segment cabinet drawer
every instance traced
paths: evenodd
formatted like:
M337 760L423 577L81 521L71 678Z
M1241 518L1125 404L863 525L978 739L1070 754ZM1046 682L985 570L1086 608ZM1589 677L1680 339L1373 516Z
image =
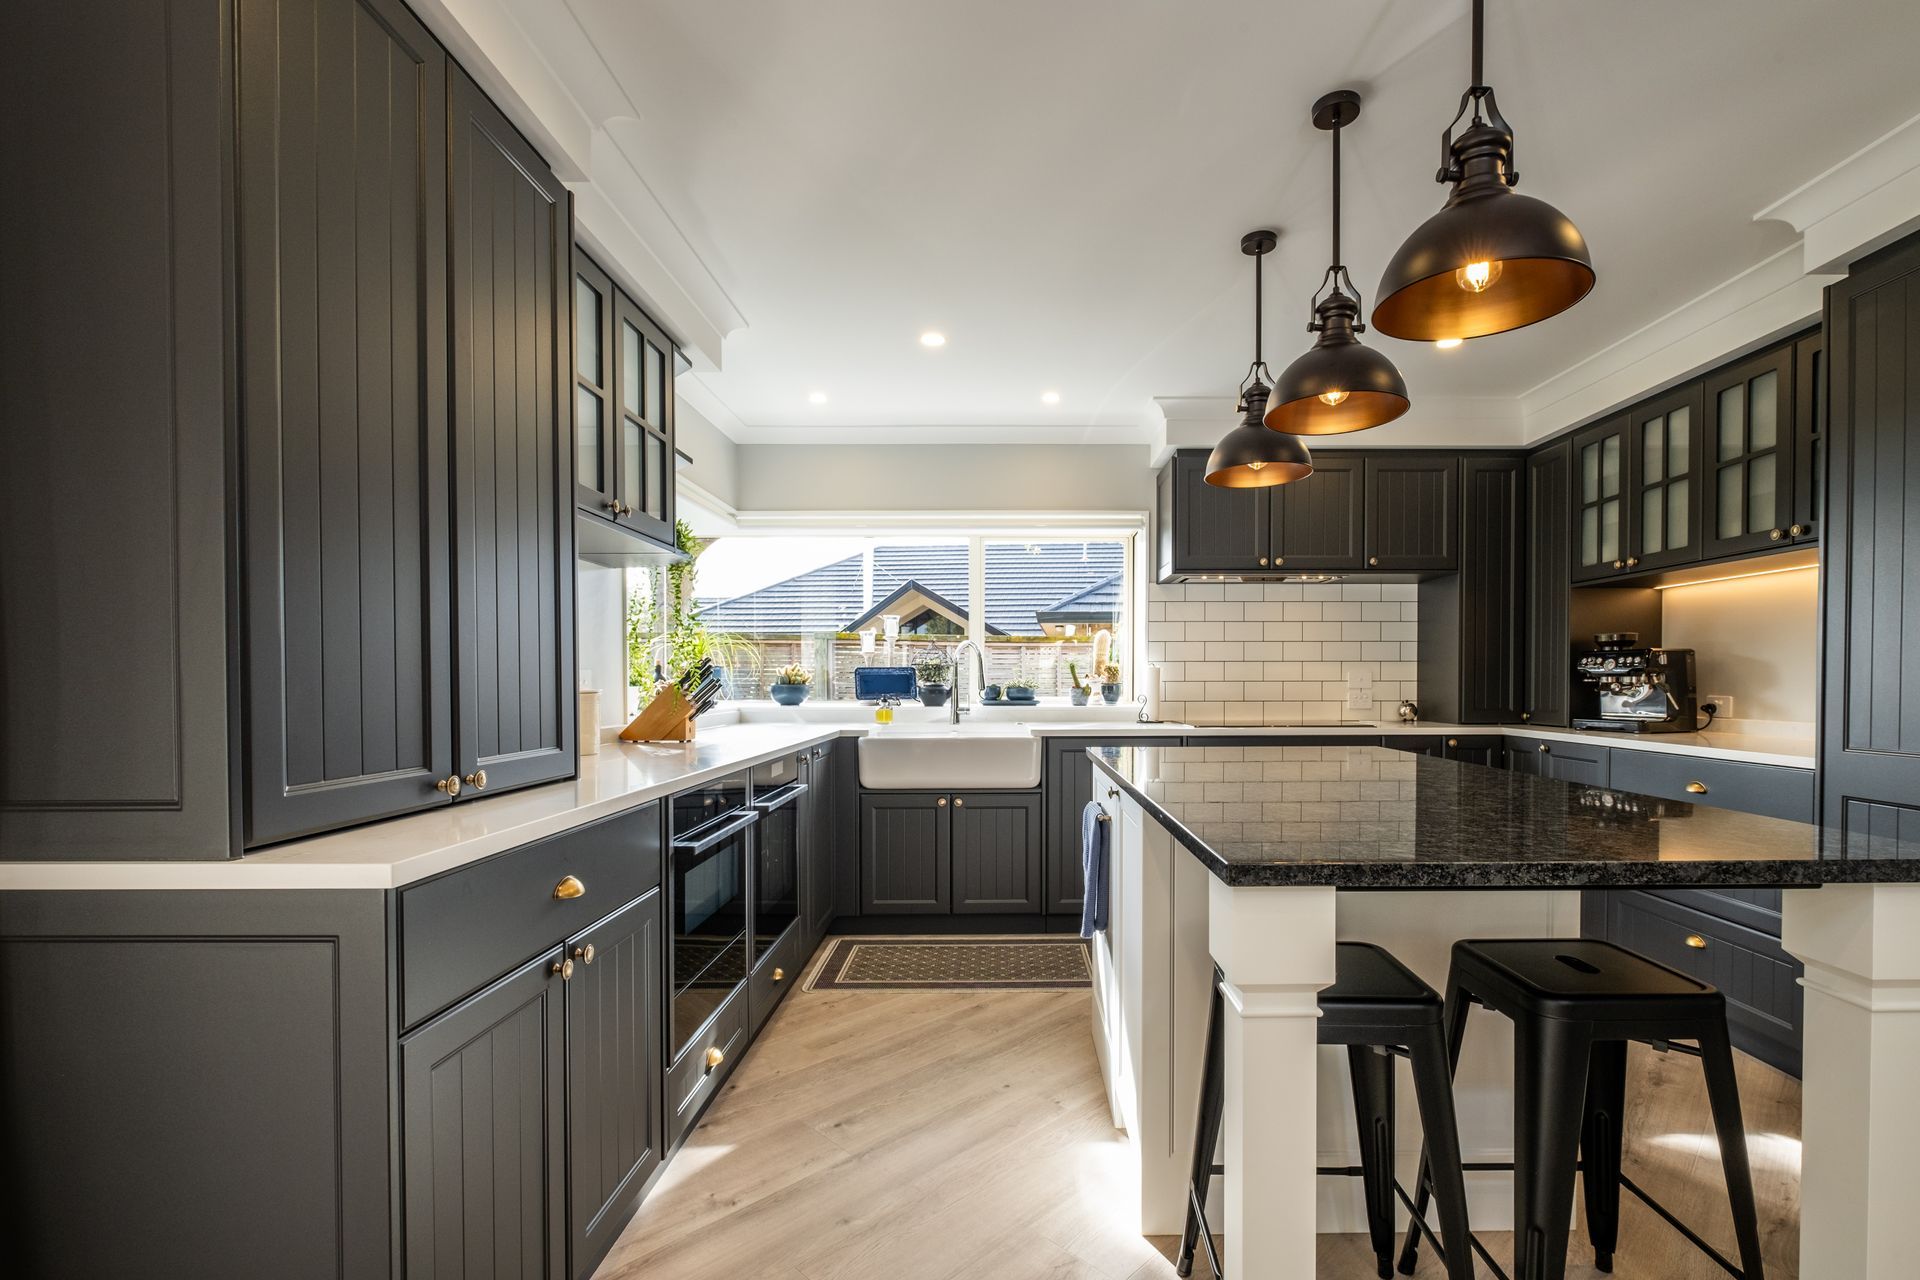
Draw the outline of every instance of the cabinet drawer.
M749 1023L756 1035L780 1000L799 980L804 959L802 929L797 922L790 925L775 944L758 958L748 982L748 1005Z
M1725 994L1735 1045L1795 1074L1799 1073L1803 995L1798 984L1801 968L1772 937L1645 892L1624 892L1609 895L1607 935L1611 941L1713 984Z
M748 999L737 990L667 1072L666 1095L669 1112L669 1147L677 1143L732 1069L749 1042L746 1024ZM708 1061L716 1050L720 1060Z
M1612 785L1618 789L1801 822L1812 822L1814 781L1812 770L1778 766L1725 761L1620 747L1613 752Z
M403 1026L411 1026L657 886L662 878L662 804L656 801L634 811L546 839L400 891L398 927ZM556 898L555 890L568 875L578 880L584 891L576 898Z

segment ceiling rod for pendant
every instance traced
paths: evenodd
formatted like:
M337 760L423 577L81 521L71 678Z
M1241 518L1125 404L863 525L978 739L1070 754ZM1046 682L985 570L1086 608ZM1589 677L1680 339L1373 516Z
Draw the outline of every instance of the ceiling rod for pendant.
M1477 90L1485 89L1485 82L1483 68L1484 22L1484 0L1472 0L1472 59L1471 74L1473 87Z
M1331 129L1332 151L1332 263L1334 272L1341 272L1341 141L1342 125L1337 120Z

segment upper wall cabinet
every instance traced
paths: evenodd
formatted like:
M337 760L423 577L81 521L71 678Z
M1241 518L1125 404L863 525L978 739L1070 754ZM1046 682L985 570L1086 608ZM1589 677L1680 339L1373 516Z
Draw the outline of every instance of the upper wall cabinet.
M1701 507L1692 462L1701 455L1702 423L1700 385L1688 384L1635 408L1630 415L1629 446L1626 458L1628 500L1622 513L1626 528L1627 566L1644 571L1688 562L1700 558Z
M9 196L0 205L0 437L6 444L0 467L0 858L222 858L231 851L229 650L227 457L232 423L225 288L233 119L220 0L99 0L83 4L9 4L0 11L0 110L8 121Z
M1795 457L1792 347L1780 347L1710 376L1704 384L1709 455L1705 464L1707 520L1706 554L1710 557L1760 550L1795 538L1793 468Z
M576 498L581 515L591 517L584 527L583 542L590 545L589 554L616 553L638 536L671 546L674 520L673 437L675 349L671 340L589 256L575 250L572 309L575 338L572 405L576 459Z
M1573 576L1578 581L1615 575L1628 567L1627 471L1629 418L1621 417L1590 426L1572 436L1573 470Z
M6 202L0 250L10 298L0 358L0 412L11 451L0 473L0 659L8 696L0 699L0 839L5 857L206 858L574 772L570 417L569 196L399 0L179 0L168 6L104 0L9 10L0 44L0 93L18 125L19 171L42 175L32 198ZM122 749L100 752L105 726Z
M1390 451L1315 454L1315 472L1305 480L1264 489L1222 489L1205 484L1206 450L1179 450L1158 477L1158 581L1169 582L1209 576L1282 577L1290 574L1366 571L1414 573L1450 571L1458 565L1458 456L1450 454Z

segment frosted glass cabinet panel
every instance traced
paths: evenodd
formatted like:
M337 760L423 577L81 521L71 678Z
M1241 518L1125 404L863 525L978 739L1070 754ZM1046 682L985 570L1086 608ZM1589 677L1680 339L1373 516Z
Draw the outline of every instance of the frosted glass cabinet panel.
M1626 506L1629 484L1628 447L1629 419L1619 418L1587 428L1574 437L1576 513L1574 547L1574 578L1587 579L1612 576L1626 569L1629 515Z
M575 362L576 366L577 506L613 526L664 544L673 541L673 390L668 372L673 366L674 342L599 265L576 247ZM642 552L644 543L615 539L616 552L596 543L593 555L624 555L628 546Z
M1782 346L1707 378L1704 389L1712 456L1705 554L1711 557L1754 550L1793 540L1801 531L1795 527L1793 471L1793 348Z
M1693 465L1697 456L1701 421L1700 386L1689 384L1639 406L1630 414L1635 472L1631 480L1632 510L1636 524L1627 542L1626 570L1651 570L1699 558L1700 524Z

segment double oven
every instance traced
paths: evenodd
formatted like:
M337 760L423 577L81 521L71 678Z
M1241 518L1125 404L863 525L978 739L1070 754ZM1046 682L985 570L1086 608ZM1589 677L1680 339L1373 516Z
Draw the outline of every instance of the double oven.
M671 812L671 868L668 880L669 1066L747 979L759 955L769 951L798 916L799 844L799 799L808 790L796 757L786 756L765 762L748 773L731 774L674 797Z

